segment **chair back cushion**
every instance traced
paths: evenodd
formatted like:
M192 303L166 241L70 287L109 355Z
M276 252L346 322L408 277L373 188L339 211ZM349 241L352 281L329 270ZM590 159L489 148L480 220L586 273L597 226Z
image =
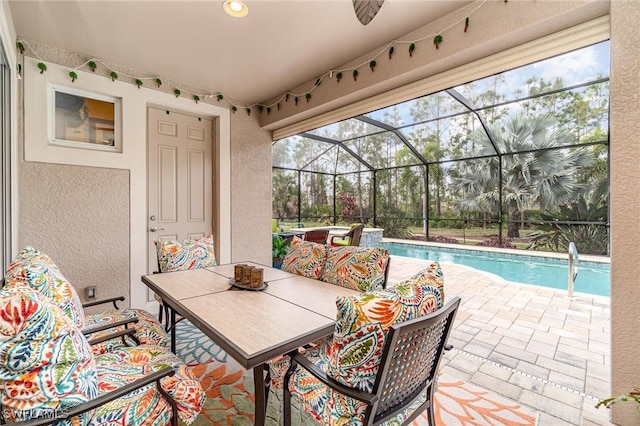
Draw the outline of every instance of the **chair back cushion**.
M199 381L195 379L185 364L174 354L165 348L151 345L142 345L133 347L123 347L95 356L100 382L99 390L101 395L131 383L168 366L175 371L174 375L160 379L161 388L176 402L179 420L186 425L193 423L203 408L206 396ZM122 397L96 409L91 425L122 425L133 426L156 425L167 425L171 423L171 407L167 398L160 393L156 385L152 384L136 389Z
M438 264L434 264L393 287L346 297L341 297L336 301L337 309L337 318L330 353L328 375L342 384L368 392L372 391L389 328L395 324L434 312L441 306L441 293L435 285L443 276Z
M325 245L307 241L294 237L288 250L287 254L283 260L282 270L299 275L315 279L319 279L323 272L327 256L326 247Z
M9 265L5 272L5 276L11 274L14 269L19 266L24 262L28 260L33 261L40 261L49 264L57 269L57 267L48 255L38 250L31 246L27 246L20 251Z
M15 285L11 288L0 291L0 396L5 418L11 421L27 420L36 417L44 417L51 418L66 409L98 397L98 383L96 365L91 353L91 349L81 332L61 310L39 292L25 285ZM87 413L82 416L86 420L92 413Z
M387 249L376 247L362 247L349 246L345 247L329 247L326 263L321 277L322 281L347 288L360 291L370 291L383 288L386 277L386 270L389 259L389 253Z
M165 241L155 241L156 245L159 268L161 273L216 266L216 262L214 248L213 235L196 240L189 239L182 241L167 240Z
M54 263L45 255L26 259L19 263L17 261L13 262L5 276L5 287L10 288L15 285L27 285L38 291L58 307L73 321L74 325L80 329L84 327L85 317L82 303L76 290L62 274Z

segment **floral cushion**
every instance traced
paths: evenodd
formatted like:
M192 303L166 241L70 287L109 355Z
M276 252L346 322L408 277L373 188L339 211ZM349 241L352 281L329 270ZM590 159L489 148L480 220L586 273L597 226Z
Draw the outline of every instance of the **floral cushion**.
M36 417L52 417L62 410L85 402L98 396L98 378L96 366L89 345L80 331L62 311L44 296L37 291L25 285L15 285L10 288L0 291L0 396L5 418L10 421L18 421ZM71 424L71 421L56 423L62 425ZM81 416L86 420L90 413Z
M169 272L208 267L215 266L216 262L214 249L213 236L209 236L196 240L189 239L182 241L175 241L171 240L163 241L156 241L157 254L160 272L164 273Z
M295 236L282 263L282 270L299 275L315 279L319 279L322 274L327 254L325 245L320 244L303 240Z
M435 264L391 288L339 298L336 302L338 313L330 353L328 375L337 381L351 387L370 392L373 387L389 328L395 324L434 312L439 308L440 291L433 286L433 282L442 277L440 266Z
M289 389L292 396L292 404L301 405L307 413L311 414L320 424L329 425L339 425L362 426L367 406L362 402L341 394L324 384L302 368L298 367L289 385ZM395 426L400 425L421 405L426 401L427 395L424 391L414 402L401 413L381 424L380 426Z
M347 246L349 247L330 247L328 253L324 269L321 277L322 281L355 290L364 291L369 291L383 288L386 277L386 270L389 260L389 253L387 249L379 248Z
M18 253L9 266L5 272L5 276L11 274L15 268L19 267L23 263L26 261L40 261L48 264L53 267L57 269L57 267L48 255L36 249L31 246L27 246Z
M173 376L161 379L161 387L176 401L179 419L186 424L191 424L203 408L206 396L199 382L188 371L184 363L175 355L165 348L157 346L140 345L142 346L122 348L96 356L100 396L168 366L176 370ZM134 391L108 404L97 408L90 424L95 425L117 424L122 425L161 425L170 424L171 408L169 403L158 390L154 383Z
M17 283L25 284L40 292L43 295L48 298L64 312L74 323L79 328L83 328L85 319L82 304L76 291L52 262L43 260L38 257L25 260L21 263L9 268L8 272L5 276L5 287L9 288Z
M113 309L106 311L86 316L83 331L87 331L94 327L123 320L137 317L138 321L135 326L135 336L141 344L167 347L169 343L169 338L164 328L155 317L145 310L137 309L126 309L120 310ZM119 339L114 339L94 345L92 344L93 354L101 354L122 347L124 343ZM124 325L114 329L110 329L90 334L87 338L91 340L99 338L120 330L124 329ZM127 335L127 346L134 346L138 344Z

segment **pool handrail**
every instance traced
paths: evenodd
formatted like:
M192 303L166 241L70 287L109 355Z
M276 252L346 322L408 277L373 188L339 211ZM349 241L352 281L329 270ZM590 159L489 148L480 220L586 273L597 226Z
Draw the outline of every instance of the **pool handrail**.
M570 241L568 251L568 297L573 299L574 283L576 278L578 274L578 269L579 257L577 249L574 243Z

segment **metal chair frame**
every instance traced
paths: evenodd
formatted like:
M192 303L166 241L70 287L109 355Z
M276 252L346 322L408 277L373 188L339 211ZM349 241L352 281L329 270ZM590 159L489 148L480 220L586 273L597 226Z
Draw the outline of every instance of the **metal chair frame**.
M288 385L298 364L326 385L347 396L363 402L367 405L363 421L363 425L379 425L396 416L412 404L421 394L426 392L426 400L404 421L404 425L410 424L422 411L427 410L428 424L435 425L433 409L433 398L437 373L444 348L450 333L460 301L460 297L454 297L442 308L431 314L393 325L389 331L372 392L365 392L339 383L331 378L320 368L298 351L290 352L291 365L285 375L284 398L284 425L291 426L291 393Z

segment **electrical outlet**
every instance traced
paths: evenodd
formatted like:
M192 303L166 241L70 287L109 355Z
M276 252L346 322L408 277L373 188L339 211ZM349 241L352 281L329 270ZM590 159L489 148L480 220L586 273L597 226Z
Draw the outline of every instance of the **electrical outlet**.
M87 300L95 299L97 296L97 290L95 286L90 286L85 288L85 296Z

